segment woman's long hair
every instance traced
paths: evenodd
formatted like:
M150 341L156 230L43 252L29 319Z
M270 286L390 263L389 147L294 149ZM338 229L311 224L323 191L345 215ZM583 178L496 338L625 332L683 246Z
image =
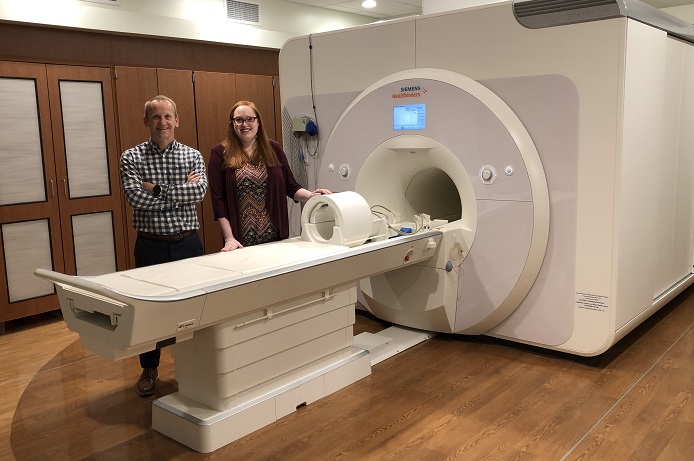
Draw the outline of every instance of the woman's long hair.
M261 114L255 104L249 101L238 101L231 109L229 116L226 139L222 143L224 150L224 158L225 166L232 168L238 168L248 160L245 154L240 140L235 132L233 119L235 110L241 106L249 106L255 113L256 118L257 116L258 129L256 137L256 145L252 160L254 163L261 162L267 167L279 165L279 161L271 145L265 129Z

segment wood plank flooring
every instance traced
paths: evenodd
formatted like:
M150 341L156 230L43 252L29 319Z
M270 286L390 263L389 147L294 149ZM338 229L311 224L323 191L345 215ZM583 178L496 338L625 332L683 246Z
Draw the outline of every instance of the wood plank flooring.
M8 329L0 338L0 460L219 460L502 460L694 460L694 290L689 289L610 350L595 366L579 360L528 349L488 338L439 335L373 367L372 375L210 454L199 454L151 429L151 400L176 391L173 361L167 349L163 352L158 392L152 398L137 397L133 386L140 372L136 357L115 363L86 352L61 320L18 330ZM376 332L388 326L369 316L358 314L355 335L362 331Z

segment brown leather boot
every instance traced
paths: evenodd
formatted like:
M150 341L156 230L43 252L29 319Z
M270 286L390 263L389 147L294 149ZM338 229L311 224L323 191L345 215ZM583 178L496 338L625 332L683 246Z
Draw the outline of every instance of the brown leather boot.
M158 377L158 370L155 368L144 368L141 375L138 380L136 384L137 391L139 395L144 397L152 395L156 389Z

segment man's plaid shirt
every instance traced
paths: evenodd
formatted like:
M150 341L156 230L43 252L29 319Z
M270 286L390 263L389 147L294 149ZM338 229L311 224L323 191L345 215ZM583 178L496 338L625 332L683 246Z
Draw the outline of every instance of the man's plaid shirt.
M150 140L128 150L121 155L120 164L121 183L127 200L134 210L133 226L137 230L162 235L171 235L199 228L196 206L204 197L208 184L203 157L198 151L174 140L165 151L161 152L157 144ZM157 198L141 186L143 181L160 185L162 191ZM193 183L186 183L188 174L194 171L201 174L200 181Z

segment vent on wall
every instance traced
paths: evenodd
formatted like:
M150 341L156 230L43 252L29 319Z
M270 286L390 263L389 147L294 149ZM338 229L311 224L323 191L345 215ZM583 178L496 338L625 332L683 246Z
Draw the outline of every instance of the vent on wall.
M259 11L259 5L251 3L232 0L226 0L227 18L233 20L256 25L260 24Z

